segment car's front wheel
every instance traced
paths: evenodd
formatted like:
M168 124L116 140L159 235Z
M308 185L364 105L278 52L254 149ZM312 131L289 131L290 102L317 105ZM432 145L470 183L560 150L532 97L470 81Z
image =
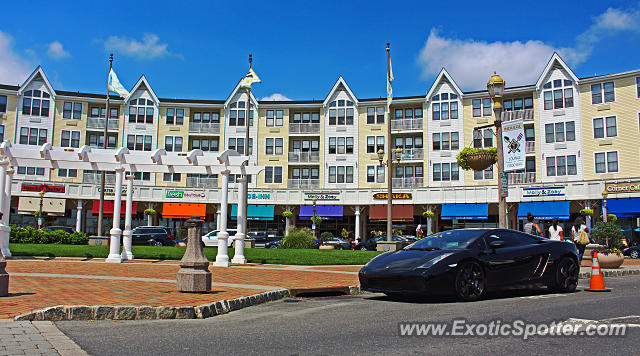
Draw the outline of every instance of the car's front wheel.
M476 261L468 261L461 264L458 268L456 275L454 289L457 298L464 301L474 301L480 299L483 295L485 291L485 274L481 266Z
M567 257L563 257L558 263L555 272L555 278L553 282L549 287L550 290L563 293L571 292L575 291L578 283L579 269L577 263L574 259Z
M630 257L635 259L640 258L640 251L636 250L632 250L630 253Z

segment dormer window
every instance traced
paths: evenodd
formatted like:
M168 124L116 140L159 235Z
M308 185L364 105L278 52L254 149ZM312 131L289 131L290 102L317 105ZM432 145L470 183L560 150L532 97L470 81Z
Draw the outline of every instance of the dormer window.
M355 108L353 108L354 102L347 100L341 100L333 100L329 105L330 108L337 107L337 109L329 109L329 125L354 125L354 116Z
M229 116L228 125L241 127L246 126L246 120L245 122L246 112L246 101L238 101L230 104ZM255 111L254 104L250 104L249 119L249 125L253 127L254 109Z
M139 99L134 99L129 102L129 123L143 123L152 124L153 122L154 110L153 101L141 98Z
M49 102L50 95L44 91L38 90L29 90L24 93L22 113L23 115L40 116L49 116L50 100Z
M565 108L570 108L574 106L573 97L573 81L569 80L556 79L544 85L543 88L551 88L551 83L553 83L553 90L547 90L543 92L544 102L544 110L560 109Z
M456 94L448 93L442 93L432 97L431 101L436 101L432 105L432 120L439 120L458 119L458 104L457 100L458 96Z

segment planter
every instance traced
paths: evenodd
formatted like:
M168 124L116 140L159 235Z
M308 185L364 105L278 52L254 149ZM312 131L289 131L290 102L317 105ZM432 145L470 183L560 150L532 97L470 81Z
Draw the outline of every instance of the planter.
M618 254L610 253L607 255L600 253L598 255L598 260L601 268L612 269L619 268L624 261L624 257L622 254Z
M322 245L318 248L321 250L333 250L334 248L334 246L332 245Z
M496 162L495 155L491 153L486 152L480 152L478 153L474 153L468 154L466 159L469 167L474 170L481 171L486 169L492 165Z
M601 250L605 247L604 246L597 244L588 244L585 249L583 260L592 260L592 252L595 250Z

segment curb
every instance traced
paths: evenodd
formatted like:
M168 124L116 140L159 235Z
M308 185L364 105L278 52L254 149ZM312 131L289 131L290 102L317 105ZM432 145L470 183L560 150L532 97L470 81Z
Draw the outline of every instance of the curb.
M613 270L601 269L601 271L604 277L618 277L625 276L640 275L640 269L625 270L615 269ZM579 275L579 279L589 279L591 276L591 272L580 272Z

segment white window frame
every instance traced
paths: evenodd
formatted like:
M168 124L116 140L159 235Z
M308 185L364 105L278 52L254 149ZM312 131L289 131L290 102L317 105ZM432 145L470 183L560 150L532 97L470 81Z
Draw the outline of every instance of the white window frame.
M608 151L594 152L594 170L595 174L600 174L619 173L621 168L620 167L621 162L620 155L618 150L614 150L612 151ZM597 158L596 158L598 154L603 154L604 156L605 171L603 172L598 172L597 169ZM609 166L611 162L609 160L609 154L611 153L615 153L616 155L616 161L617 169L614 171L609 170Z
M265 140L265 155L283 155L284 153L284 138L280 137L266 137ZM269 144L269 140L271 140L271 144ZM271 152L269 153L268 149L269 150L270 148ZM278 142L280 142L280 145L278 145Z
M283 180L283 167L281 166L265 166L264 180L264 184L282 184ZM280 180L276 181L277 174L276 173L277 170L281 171L280 172Z
M60 143L60 147L71 148L80 148L81 132L78 130L61 130ZM65 133L69 135L68 141L66 145L63 143ZM77 140L77 145L73 145L73 140ZM73 138L74 134L76 134L77 138Z
M172 107L168 107L165 111L165 124L168 125L174 125L179 126L184 124L184 119L186 110L183 108ZM173 115L170 116L169 113L170 110L173 110ZM178 115L178 111L182 111L182 115ZM169 122L169 117L172 117L172 122Z

